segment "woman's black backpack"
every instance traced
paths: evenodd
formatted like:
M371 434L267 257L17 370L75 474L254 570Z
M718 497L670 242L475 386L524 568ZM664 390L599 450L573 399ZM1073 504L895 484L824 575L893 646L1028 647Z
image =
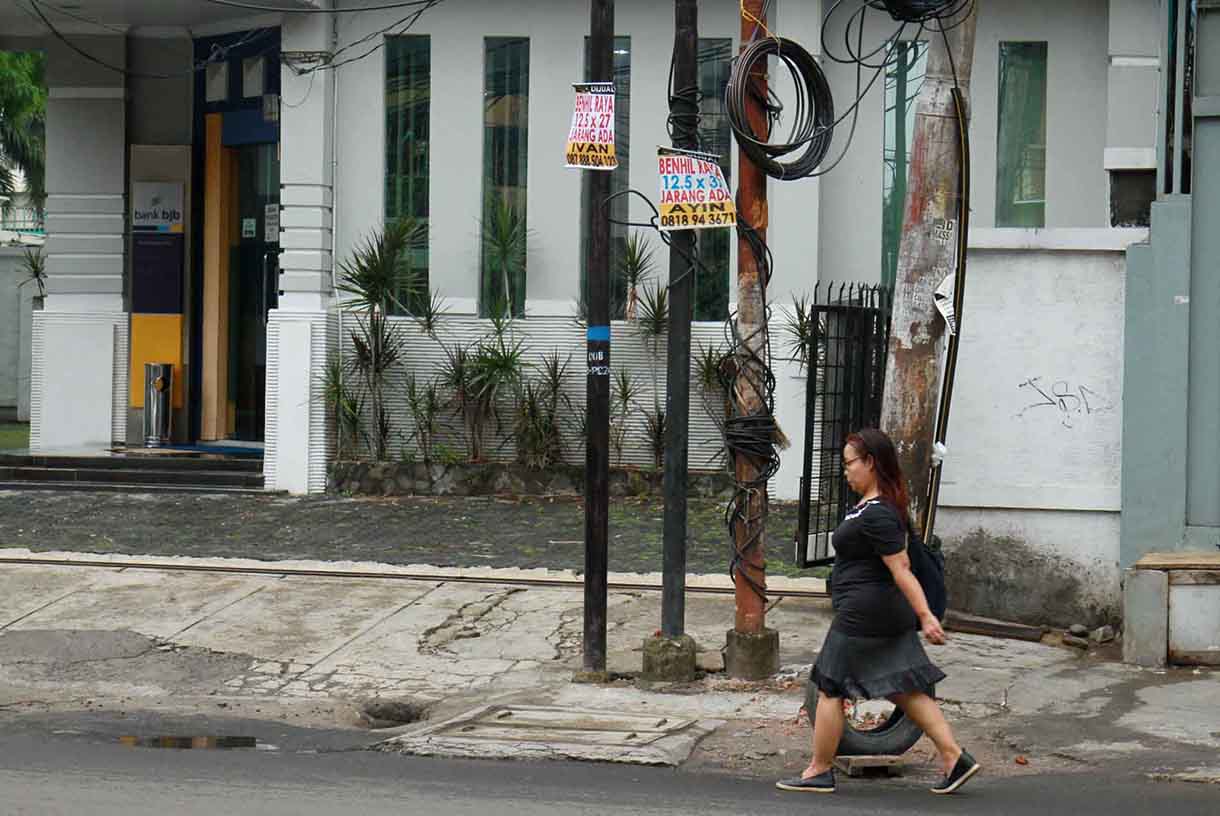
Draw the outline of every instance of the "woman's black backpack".
M939 539L933 535L935 549L927 547L917 532L911 532L908 542L908 554L912 572L920 583L931 611L937 619L943 621L947 607L947 594L944 576L944 558L939 545Z

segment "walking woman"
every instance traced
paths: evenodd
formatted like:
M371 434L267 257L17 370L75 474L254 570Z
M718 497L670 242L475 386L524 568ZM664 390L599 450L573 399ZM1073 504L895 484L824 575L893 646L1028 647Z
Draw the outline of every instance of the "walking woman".
M934 742L940 754L944 777L930 792L950 795L980 770L980 765L960 747L932 694L934 685L946 675L929 660L919 639L919 631L932 644L944 644L946 637L911 569L906 549L909 528L908 493L892 440L878 429L865 429L848 437L844 451L844 473L853 491L863 497L834 532L835 561L830 584L835 616L808 682L820 693L813 719L813 759L799 778L777 782L781 790L826 793L836 790L832 765L845 725L844 698L890 699Z

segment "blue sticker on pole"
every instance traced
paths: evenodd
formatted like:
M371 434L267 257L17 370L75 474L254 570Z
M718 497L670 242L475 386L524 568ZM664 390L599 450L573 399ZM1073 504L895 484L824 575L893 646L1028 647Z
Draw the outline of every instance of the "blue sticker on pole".
M610 326L588 326L587 334L588 377L610 377Z

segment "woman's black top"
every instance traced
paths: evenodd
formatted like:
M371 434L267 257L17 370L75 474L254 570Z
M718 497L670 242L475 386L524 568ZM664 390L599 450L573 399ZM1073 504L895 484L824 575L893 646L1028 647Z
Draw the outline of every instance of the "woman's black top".
M832 541L836 554L831 580L832 603L836 614L832 627L845 635L875 637L894 636L919 628L917 617L881 557L898 553L905 549L907 534L895 508L887 501L875 499L853 508L834 532Z

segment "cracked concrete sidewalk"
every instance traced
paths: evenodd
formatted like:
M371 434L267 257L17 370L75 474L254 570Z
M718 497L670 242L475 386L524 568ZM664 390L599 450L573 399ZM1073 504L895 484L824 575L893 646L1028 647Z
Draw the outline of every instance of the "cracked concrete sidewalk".
M609 604L610 684L572 684L573 672L580 668L583 593L579 587L537 588L447 581L442 571L429 581L157 570L126 567L117 555L114 567L0 565L0 718L40 712L154 710L187 714L204 710L319 727L371 728L361 706L371 699L412 701L427 706L432 723L489 703L584 707L595 710L657 714L727 722L699 745L687 765L769 777L801 769L807 758L809 728L796 722L806 674L832 617L826 600L785 598L770 611L769 624L780 632L782 670L777 677L757 683L730 680L714 670L734 613L732 597L691 594L687 600L687 629L700 646L707 674L692 684L649 687L630 678L640 668L642 642L660 627L660 593L648 590L610 592ZM1054 645L953 634L949 644L929 651L949 677L937 690L960 738L996 772L1017 774L1069 769L1219 782L1220 671L1140 669ZM921 743L912 753L915 775L934 776L929 747ZM370 730L370 743L404 729ZM198 563L232 567L234 563L219 559Z

